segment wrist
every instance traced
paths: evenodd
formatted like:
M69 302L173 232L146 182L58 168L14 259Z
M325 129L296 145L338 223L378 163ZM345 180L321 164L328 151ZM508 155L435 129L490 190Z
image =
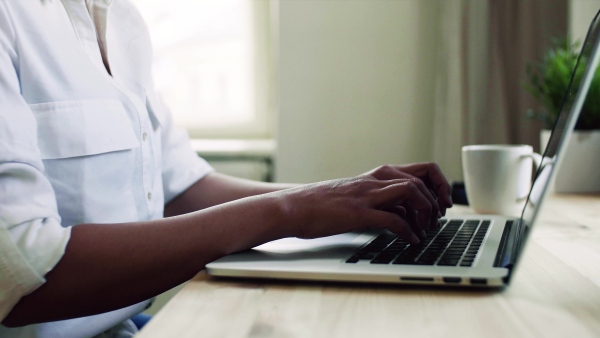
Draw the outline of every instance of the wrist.
M288 192L279 191L264 196L269 196L270 202L269 214L268 217L273 221L273 231L278 234L280 238L293 237L298 237L298 226L302 221L298 211L297 205L293 201L293 199Z

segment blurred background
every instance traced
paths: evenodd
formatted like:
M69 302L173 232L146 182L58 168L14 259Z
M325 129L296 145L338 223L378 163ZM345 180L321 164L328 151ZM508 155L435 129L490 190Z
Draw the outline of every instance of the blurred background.
M300 183L356 175L384 163L437 161L450 180L461 180L460 146L472 143L527 143L539 149L539 134L543 124L526 116L528 109L537 109L539 105L524 88L527 65L539 60L555 38L582 40L589 23L600 7L600 0L282 0L134 0L149 26L155 50L155 77L157 87L174 114L178 124L188 130L199 153L209 159L219 170L250 178Z

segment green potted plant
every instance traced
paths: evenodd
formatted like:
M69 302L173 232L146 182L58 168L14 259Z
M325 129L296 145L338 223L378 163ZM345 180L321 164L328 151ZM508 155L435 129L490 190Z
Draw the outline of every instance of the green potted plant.
M556 192L583 192L600 191L600 137L600 67L596 71L580 116L576 125L576 131L567 147L564 158L555 179L554 188ZM554 41L552 48L547 51L541 61L527 68L528 81L524 86L539 102L542 109L528 111L528 115L533 118L540 119L544 124L544 129L540 135L542 150L546 145L552 128L560 110L565 93L573 74L579 53L579 43L572 43L566 39ZM580 77L585 67L578 67L575 77Z

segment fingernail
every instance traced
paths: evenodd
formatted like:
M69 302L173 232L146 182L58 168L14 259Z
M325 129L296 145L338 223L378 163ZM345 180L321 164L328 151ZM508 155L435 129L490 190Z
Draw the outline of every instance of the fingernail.
M423 230L421 230L420 233L420 237L422 240L426 239L427 235L425 231Z

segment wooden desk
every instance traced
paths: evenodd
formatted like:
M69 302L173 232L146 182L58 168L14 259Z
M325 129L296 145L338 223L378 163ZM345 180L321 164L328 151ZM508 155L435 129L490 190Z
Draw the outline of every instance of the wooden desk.
M600 337L600 195L551 196L547 201L521 264L509 288L497 291L483 291L462 289L363 284L317 283L215 279L201 272L174 298L166 305L138 336L142 338L162 337L438 337Z

